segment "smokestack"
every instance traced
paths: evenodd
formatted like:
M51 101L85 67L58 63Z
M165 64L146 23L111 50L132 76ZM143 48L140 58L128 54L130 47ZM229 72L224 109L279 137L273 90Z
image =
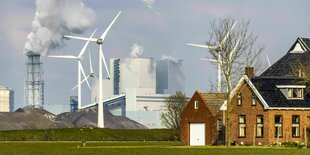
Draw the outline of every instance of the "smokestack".
M43 75L42 62L40 62L40 55L32 52L28 52L27 57L28 57L28 61L26 64L27 74L26 72L25 91L25 101L26 107L41 108L43 108L44 100L44 86Z

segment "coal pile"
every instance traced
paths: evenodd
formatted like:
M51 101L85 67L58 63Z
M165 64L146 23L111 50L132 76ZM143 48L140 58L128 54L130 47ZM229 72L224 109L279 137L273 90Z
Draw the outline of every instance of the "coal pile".
M98 117L97 111L97 107L91 107L85 109L79 110L76 112L68 112L60 114L56 116L55 121L59 122L64 122L71 125L75 127L79 127L90 126L96 127L97 125L97 115ZM118 129L144 129L148 128L146 127L141 124L130 119L126 117L119 116L115 116L112 114L107 110L105 110L104 113L104 122L105 128Z
M65 128L83 127L87 126L96 127L97 125L97 107L91 107L86 109L80 110L76 112L70 112L62 113L58 115L55 115L43 109L33 108L21 108L13 112L0 112L0 131L11 130L21 130L42 129ZM118 129L146 129L146 127L136 122L125 117L119 116L115 116L108 111L105 111L104 116L105 128Z
M54 121L55 115L43 109L31 108L25 108L21 109L21 108L13 112L0 112L0 129L1 131L6 130L20 130L41 129L58 128L62 128L71 127L66 124L62 122L56 122Z

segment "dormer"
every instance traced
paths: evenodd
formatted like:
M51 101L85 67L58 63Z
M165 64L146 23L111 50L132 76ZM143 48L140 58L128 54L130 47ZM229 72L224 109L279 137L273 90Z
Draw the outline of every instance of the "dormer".
M309 51L309 47L308 46L309 42L309 38L298 38L291 48L290 47L289 53L303 53L307 51Z
M304 89L307 87L304 85L277 85L276 87L279 89L288 100L303 100L304 98Z

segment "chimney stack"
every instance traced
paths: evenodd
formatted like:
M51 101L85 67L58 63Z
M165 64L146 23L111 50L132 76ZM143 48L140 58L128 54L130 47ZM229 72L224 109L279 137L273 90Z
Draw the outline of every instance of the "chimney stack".
M26 107L41 108L43 108L44 100L44 89L43 72L42 63L40 60L40 55L32 52L29 52L26 54L28 58L28 62L26 63L27 73L26 71L25 92L25 101Z
M245 66L245 75L247 75L249 79L253 78L255 76L254 73L254 67L251 67L247 66L246 68Z

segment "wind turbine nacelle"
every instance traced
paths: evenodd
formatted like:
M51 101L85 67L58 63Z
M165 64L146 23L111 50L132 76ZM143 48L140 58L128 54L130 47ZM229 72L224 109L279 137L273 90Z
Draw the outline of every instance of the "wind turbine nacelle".
M103 44L103 39L98 39L97 42L97 44Z

